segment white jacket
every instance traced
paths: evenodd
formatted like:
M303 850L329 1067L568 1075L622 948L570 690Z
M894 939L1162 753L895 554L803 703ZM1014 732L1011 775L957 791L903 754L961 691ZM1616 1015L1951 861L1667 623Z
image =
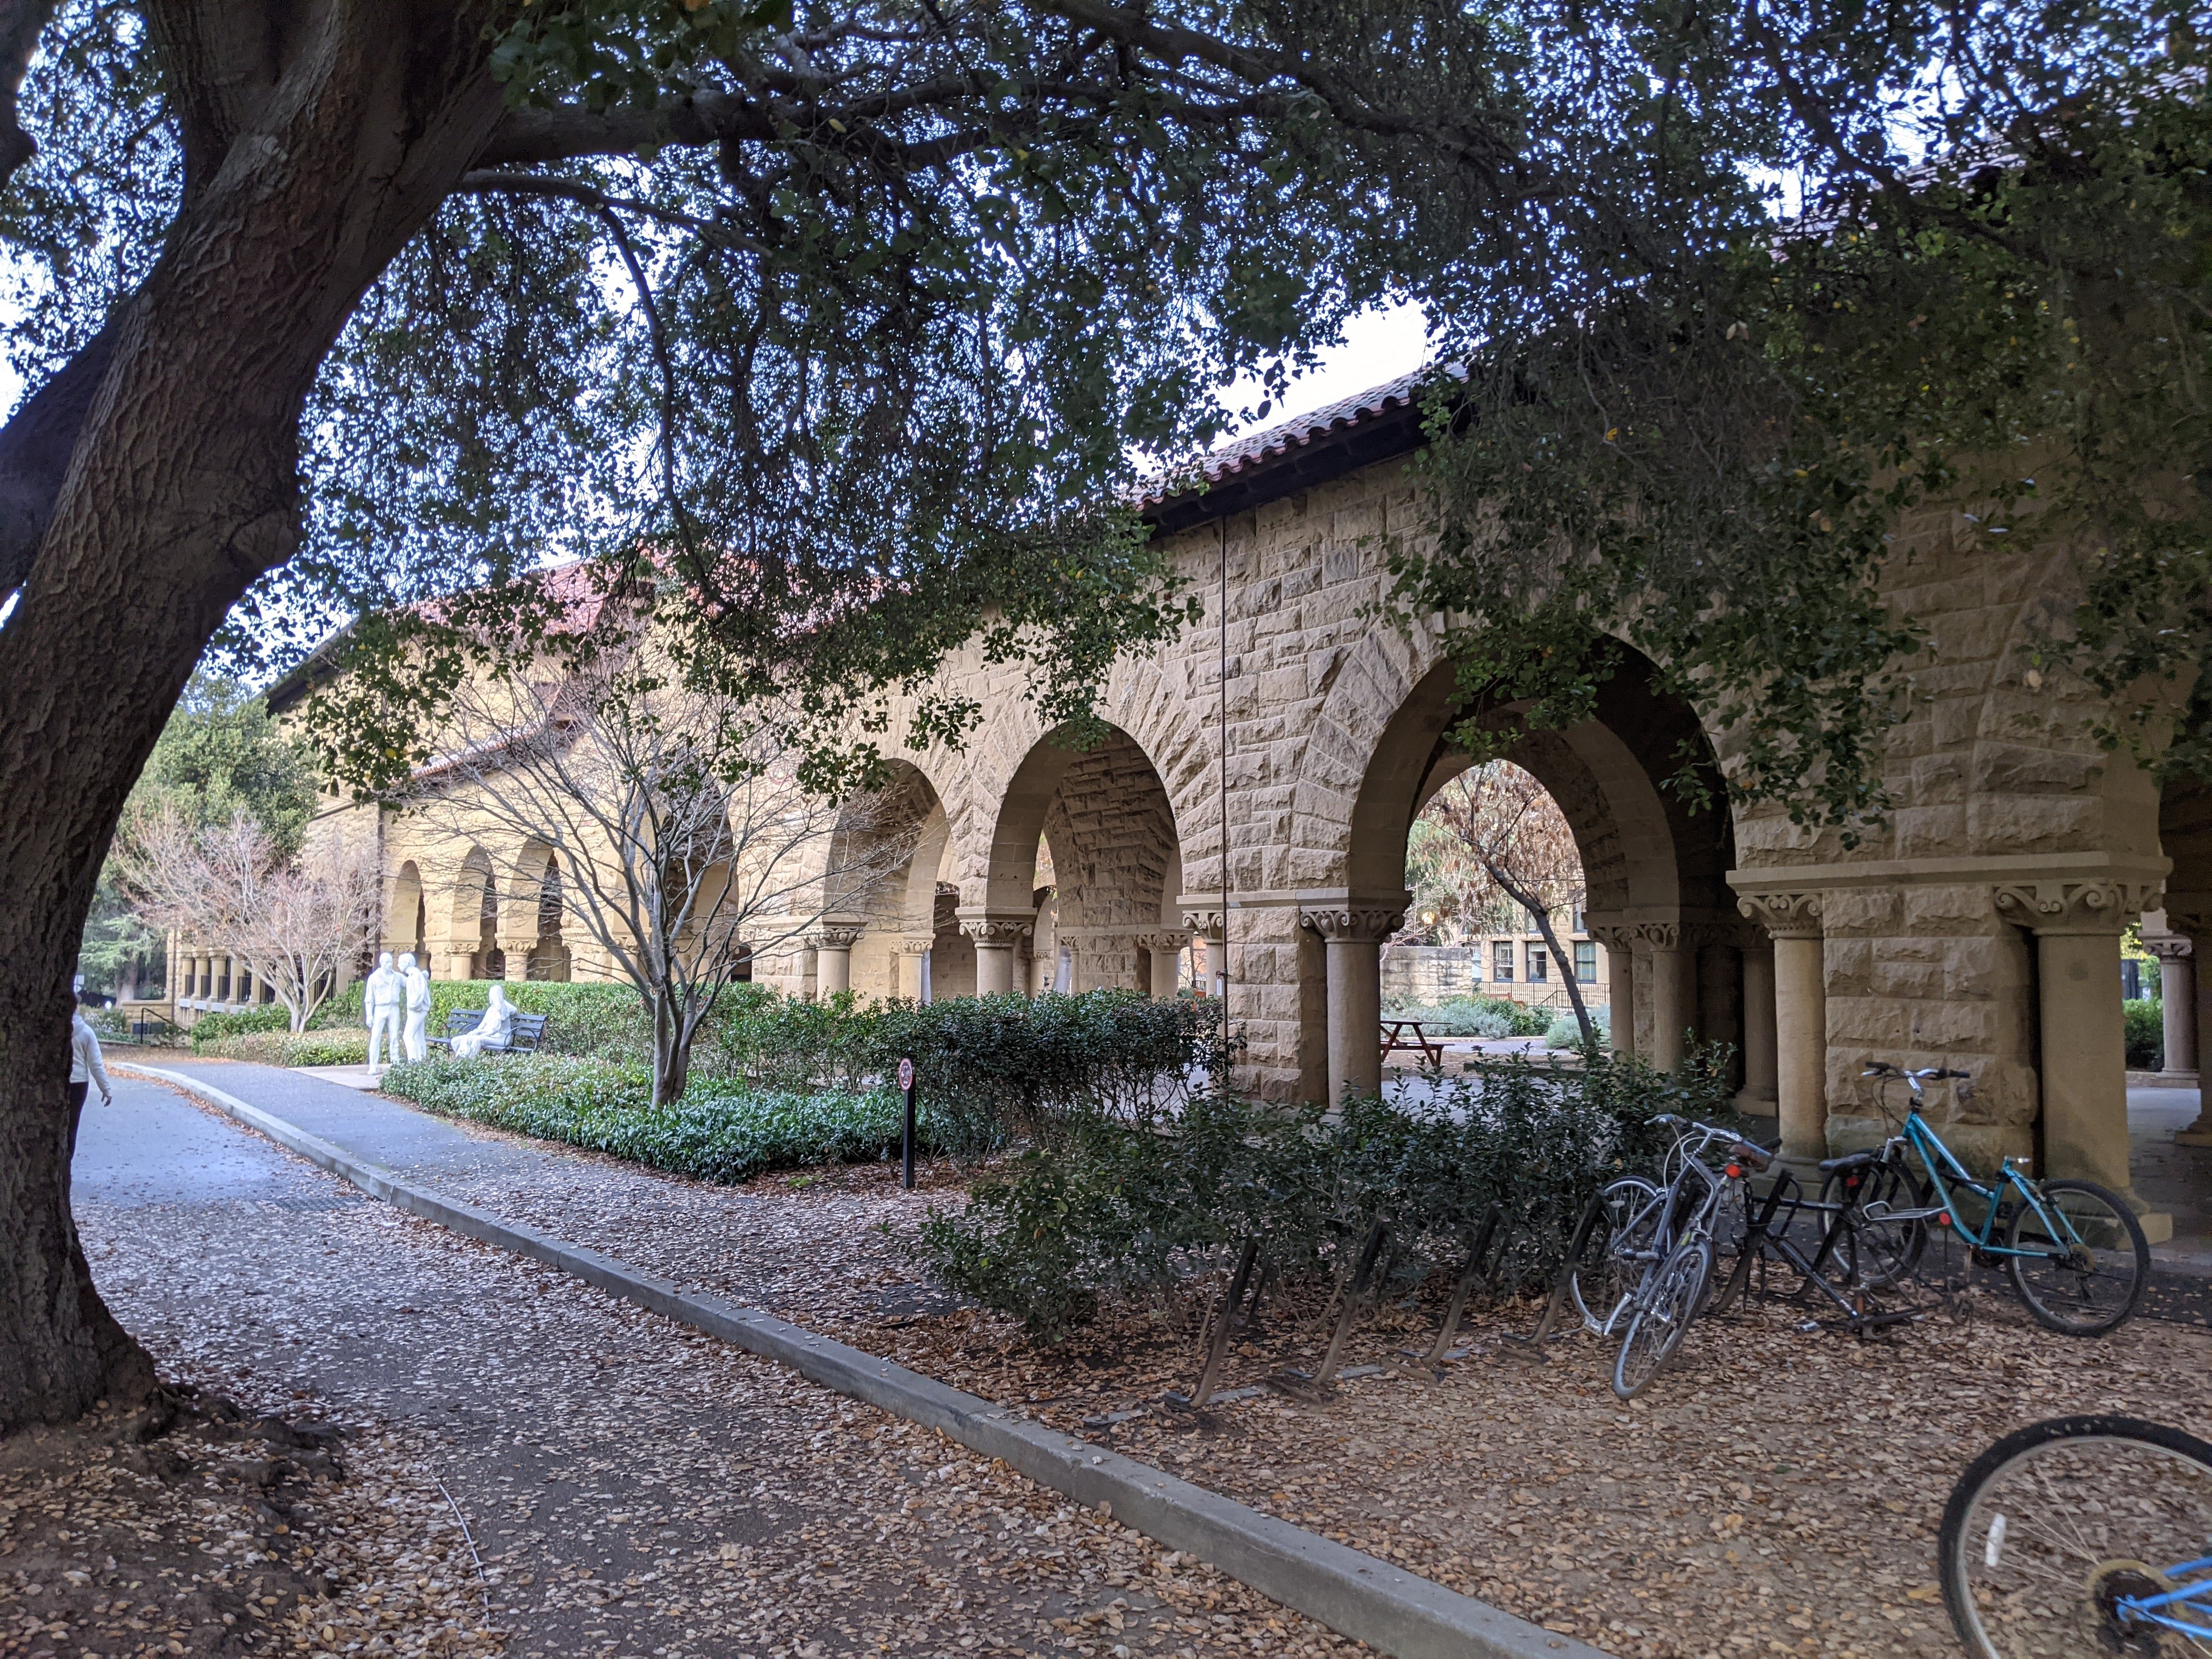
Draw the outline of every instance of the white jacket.
M72 1020L70 1083L75 1084L91 1082L96 1083L100 1097L105 1101L112 1100L112 1086L103 1066L101 1053L95 1033L81 1013L74 1013Z

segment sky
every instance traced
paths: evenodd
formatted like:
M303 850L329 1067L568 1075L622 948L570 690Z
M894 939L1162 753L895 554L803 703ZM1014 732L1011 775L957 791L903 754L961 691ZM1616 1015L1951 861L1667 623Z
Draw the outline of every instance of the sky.
M1244 432L1273 426L1401 376L1422 366L1430 357L1425 313L1414 304L1370 307L1349 319L1341 344L1322 351L1318 367L1291 383L1286 399L1264 419L1224 435L1216 447L1231 442ZM1227 407L1256 408L1264 393L1257 377L1247 375L1224 397Z

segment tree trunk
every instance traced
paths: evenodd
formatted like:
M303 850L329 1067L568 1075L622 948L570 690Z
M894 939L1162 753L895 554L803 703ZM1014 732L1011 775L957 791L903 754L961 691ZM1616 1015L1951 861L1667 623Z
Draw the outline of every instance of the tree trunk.
M100 868L128 791L209 638L250 582L291 555L298 536L298 420L320 361L362 293L435 209L499 115L499 94L483 70L483 17L456 9L435 39L420 6L398 17L382 6L331 0L286 42L295 53L267 85L256 84L261 64L230 63L212 46L237 20L179 3L148 8L179 85L188 168L185 201L160 262L114 321L112 359L86 413L67 474L0 648L0 887L11 899L0 911L0 1426L75 1418L98 1398L142 1396L154 1383L151 1364L99 1301L70 1216L69 1164L75 1129L67 1099L69 985Z
M654 996L653 1104L658 1107L674 1104L681 1100L686 1090L697 1020L687 1018L684 994L672 987L662 986Z
M1552 954L1553 961L1560 964L1563 981L1586 1048L1596 1043L1595 1028L1582 998L1571 957L1564 951L1548 909L1508 878L1497 866L1485 863L1492 881L1514 901L1529 913Z

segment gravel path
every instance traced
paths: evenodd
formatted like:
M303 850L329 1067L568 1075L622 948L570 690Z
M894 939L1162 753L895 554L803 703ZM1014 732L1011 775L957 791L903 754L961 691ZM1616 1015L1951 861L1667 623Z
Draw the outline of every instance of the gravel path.
M430 1177L445 1191L614 1254L648 1272L714 1285L976 1394L1026 1404L1039 1416L1525 1617L1637 1659L1772 1653L1948 1656L1957 1650L1935 1590L1934 1529L1956 1473L1990 1441L2024 1423L2074 1410L2118 1411L2212 1431L2212 1330L2144 1318L2100 1343L2062 1339L2031 1325L2008 1298L1970 1295L1962 1321L1941 1313L1869 1345L1794 1328L1802 1315L1772 1305L1698 1327L1647 1399L1625 1408L1606 1385L1611 1351L1577 1336L1532 1364L1499 1339L1534 1322L1526 1306L1479 1311L1468 1320L1475 1354L1436 1382L1390 1373L1348 1382L1333 1403L1308 1406L1255 1387L1285 1360L1310 1364L1328 1333L1322 1308L1277 1302L1230 1365L1223 1387L1251 1391L1196 1421L1159 1411L1160 1395L1194 1380L1196 1304L1117 1310L1059 1347L1037 1351L997 1316L933 1302L897 1239L930 1201L957 1200L954 1171L940 1171L937 1194L899 1193L889 1170L866 1166L720 1189L489 1131L432 1125L475 1149ZM1437 1309L1426 1302L1367 1322L1348 1360L1387 1362L1401 1346L1426 1348ZM222 1083L242 1094L268 1085L240 1066Z
M116 1108L88 1109L76 1172L78 1218L105 1294L171 1376L229 1394L249 1410L309 1413L403 1441L417 1454L416 1485L443 1485L479 1546L492 1617L514 1655L789 1656L793 1659L879 1653L1299 1654L1362 1651L1268 1601L941 1439L558 1274L393 1212L164 1087L119 1079ZM500 1156L481 1178L512 1182L526 1164ZM349 1650L381 1654L407 1648L398 1630Z

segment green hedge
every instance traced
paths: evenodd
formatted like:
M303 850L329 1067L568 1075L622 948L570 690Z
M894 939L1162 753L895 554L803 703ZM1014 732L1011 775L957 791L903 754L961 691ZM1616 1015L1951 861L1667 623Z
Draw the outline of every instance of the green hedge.
M249 1031L201 1042L194 1027L195 1053L282 1066L312 1066L362 1064L366 1061L368 1034L365 1029L314 1029L295 1034L285 1030Z
M626 983L524 981L497 981L519 1011L549 1017L543 1041L544 1052L574 1055L611 1054L635 1057L644 1053L646 1030L641 1002L635 990ZM448 1015L454 1011L485 1008L493 981L432 981L428 1033L443 1036ZM363 982L357 981L324 1006L312 1024L319 1030L363 1026Z
M1390 1005L1385 1011L1388 1017L1419 1020L1428 1035L1468 1036L1489 1039L1544 1035L1553 1017L1548 1012L1528 1008L1501 998L1476 996L1448 998L1431 1005L1411 1001Z
M2164 1066L2164 1037L2162 1003L2154 998L2124 1000L2126 1066L2134 1070L2159 1070Z
M290 1012L280 1004L270 1004L236 1012L203 1014L190 1030L191 1041L195 1049L204 1049L215 1042L251 1033L289 1030Z
M1468 1237L1496 1204L1505 1225L1494 1284L1508 1292L1551 1274L1589 1196L1620 1171L1651 1168L1673 1137L1650 1126L1662 1111L1729 1122L1726 1049L1702 1053L1672 1079L1601 1051L1585 1068L1539 1068L1516 1059L1485 1067L1481 1079L1455 1079L1419 1107L1350 1100L1340 1112L1279 1110L1216 1094L1133 1123L1089 1113L1071 1117L1058 1144L1032 1147L1003 1176L978 1183L963 1210L933 1210L917 1240L917 1253L941 1284L1021 1321L1035 1337L1055 1337L1109 1295L1162 1288L1227 1248L1255 1237L1278 1272L1299 1279L1336 1272L1376 1220L1388 1224L1403 1279L1461 1264Z
M599 1059L526 1055L473 1061L440 1057L392 1068L382 1087L433 1112L593 1150L692 1178L728 1185L771 1169L870 1160L894 1155L901 1135L901 1101L887 1090L714 1091L701 1085L674 1107L653 1109L649 1071L641 1066ZM918 1130L926 1148L938 1151L943 1140L936 1115L918 1109Z

